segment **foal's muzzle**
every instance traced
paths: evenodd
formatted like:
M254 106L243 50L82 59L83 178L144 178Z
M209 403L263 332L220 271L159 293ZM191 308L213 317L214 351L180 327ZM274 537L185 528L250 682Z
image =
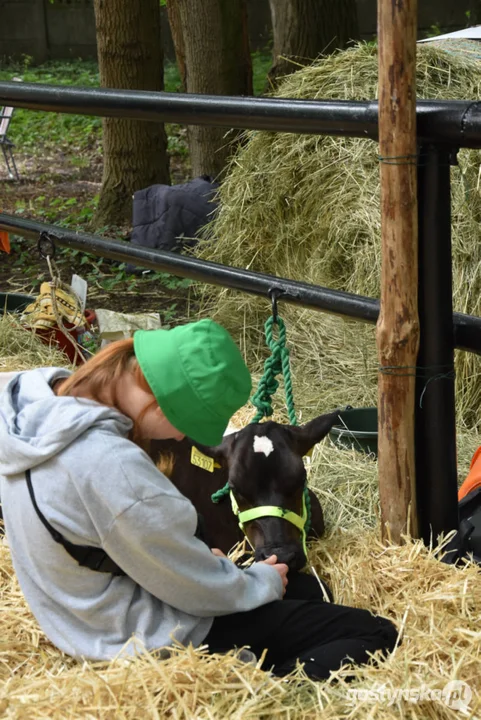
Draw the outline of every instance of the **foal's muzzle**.
M300 543L290 543L279 546L271 545L258 546L255 550L255 558L256 562L264 560L273 555L276 555L278 563L286 563L291 571L299 571L306 565L306 556Z

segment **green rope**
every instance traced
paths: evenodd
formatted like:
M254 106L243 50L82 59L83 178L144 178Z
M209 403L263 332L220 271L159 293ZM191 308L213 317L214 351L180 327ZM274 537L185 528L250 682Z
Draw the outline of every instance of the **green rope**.
M284 322L279 316L275 319L272 315L267 320L265 324L266 343L271 351L271 355L265 362L263 375L260 381L256 392L251 399L252 404L257 408L257 412L251 423L257 423L264 417L269 417L273 415L272 398L279 386L278 375L283 375L289 421L291 425L297 425L297 421L295 411L289 354L289 350L286 345L286 330ZM276 323L279 331L277 341L273 336L273 328Z
M278 375L283 374L287 408L290 425L297 425L294 402L290 363L289 350L286 345L286 330L284 321L279 317L270 316L265 323L265 330L266 342L271 352L271 356L265 361L263 375L260 381L256 392L251 399L251 403L257 408L257 412L251 423L257 423L264 417L269 417L273 415L272 398L279 386ZM307 485L304 489L304 497L307 515L305 530L308 534L311 524L311 501ZM212 502L217 504L225 497L229 495L230 489L228 484L211 495ZM278 327L278 339L274 340L273 329L276 323Z
M211 501L216 504L218 504L225 496L229 495L230 490L228 482L224 487L220 489L211 495Z

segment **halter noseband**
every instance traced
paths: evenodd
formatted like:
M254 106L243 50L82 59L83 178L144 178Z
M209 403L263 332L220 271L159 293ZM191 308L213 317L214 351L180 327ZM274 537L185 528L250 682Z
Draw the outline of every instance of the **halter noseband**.
M237 501L231 489L229 493L233 513L237 516L240 528L250 544L245 527L246 524L260 518L267 517L278 517L287 521L294 525L301 533L302 544L304 552L307 558L306 535L306 527L308 519L308 513L306 503L306 495L309 491L304 487L302 498L302 517L293 511L283 508L275 506L258 506L244 511L240 511Z

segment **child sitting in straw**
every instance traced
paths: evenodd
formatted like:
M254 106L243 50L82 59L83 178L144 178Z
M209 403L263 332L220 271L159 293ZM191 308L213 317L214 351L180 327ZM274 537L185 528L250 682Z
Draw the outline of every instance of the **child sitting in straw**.
M231 416L248 400L252 379L230 334L210 319L166 330L138 331L132 340L122 340L106 347L74 373L56 367L18 373L0 396L0 495L13 564L24 595L45 634L62 651L80 658L109 659L121 652L134 653L130 637L135 636L148 651L171 645L174 638L182 644L207 645L213 653L247 645L259 654L268 649L264 667L284 676L301 660L309 676L321 680L346 662L365 663L374 651L391 652L398 634L390 621L363 610L323 602L321 598L308 599L285 597L288 568L274 556L243 571L219 552L212 552L196 535L197 515L193 506L157 468L139 444L142 440L190 437L205 445L219 444ZM125 574L82 566L68 553L79 546L94 548Z

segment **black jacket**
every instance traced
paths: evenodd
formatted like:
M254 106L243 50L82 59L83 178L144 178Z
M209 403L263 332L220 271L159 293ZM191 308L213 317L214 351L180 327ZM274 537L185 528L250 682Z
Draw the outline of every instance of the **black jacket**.
M200 229L212 220L218 205L215 199L218 184L213 182L207 177L199 177L185 184L170 186L157 184L135 193L133 201L133 227L131 242L136 245L170 251L179 251L184 247L192 247Z

